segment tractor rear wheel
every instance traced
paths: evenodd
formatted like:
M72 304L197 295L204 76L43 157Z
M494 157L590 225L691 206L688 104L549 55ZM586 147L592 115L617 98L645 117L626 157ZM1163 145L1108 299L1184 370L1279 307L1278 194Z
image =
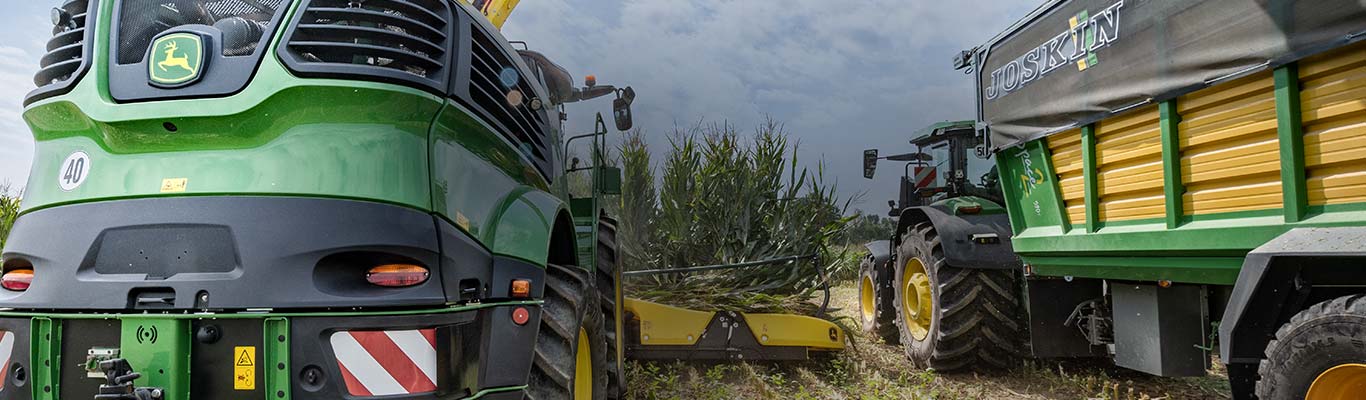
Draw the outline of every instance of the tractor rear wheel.
M607 378L606 357L606 343L603 330L602 313L598 303L597 289L592 272L577 267L549 264L547 268L544 302L541 312L540 324L527 391L526 398L536 400L566 399L581 400L604 400L606 393Z
M896 322L905 353L916 366L946 372L970 368L980 369L1005 368L1011 366L1023 347L1021 315L1016 272L1009 270L990 270L953 267L946 263L940 239L932 224L923 222L904 232L897 250L894 291L897 314Z
M616 221L605 217L599 220L597 240L596 271L596 281L600 297L599 302L603 318L602 323L606 345L606 373L607 377L606 398L610 400L622 399L625 392L624 345L618 332L622 330L623 303L622 280L622 273L616 238Z
M896 317L895 300L893 294L893 285L888 268L884 265L877 265L870 254L860 262L860 312L862 329L865 334L875 335L891 345L899 342L899 335L895 321Z
M1298 399L1317 400L1359 399L1366 390L1366 294L1341 297L1316 304L1298 313L1278 329L1273 340L1268 344L1265 355L1259 366L1259 379L1256 385L1257 398L1264 400Z

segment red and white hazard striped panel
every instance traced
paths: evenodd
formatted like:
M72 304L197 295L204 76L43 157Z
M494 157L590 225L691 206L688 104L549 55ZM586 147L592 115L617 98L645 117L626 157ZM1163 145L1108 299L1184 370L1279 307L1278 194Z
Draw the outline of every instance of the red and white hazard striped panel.
M10 365L10 360L13 353L15 342L15 336L13 332L3 331L3 335L0 335L0 366L6 366ZM0 367L0 389L3 389L7 380L7 371L10 369L6 367Z
M330 343L337 358L341 374L349 393L354 396L380 396L434 392L437 388L437 359L434 328L417 330L365 331L342 331L331 334Z

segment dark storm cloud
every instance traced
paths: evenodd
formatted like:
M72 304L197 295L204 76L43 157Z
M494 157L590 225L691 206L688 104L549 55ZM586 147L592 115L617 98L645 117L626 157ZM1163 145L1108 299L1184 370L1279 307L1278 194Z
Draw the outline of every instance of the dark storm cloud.
M1037 1L915 1L893 0L845 1L789 0L704 1L646 0L615 2L588 0L525 0L503 29L511 40L525 40L579 76L593 72L602 83L633 85L639 94L635 109L638 125L652 133L651 146L660 152L668 145L665 136L676 125L688 125L700 119L725 120L741 128L757 126L768 114L783 121L801 143L799 158L809 167L824 159L828 179L836 179L844 196L868 192L858 207L871 212L884 212L884 201L895 196L897 177L887 167L873 182L862 178L860 154L866 147L905 152L910 132L935 121L972 118L971 79L950 67L950 58L958 51L980 44L1038 5ZM607 100L571 107L571 130L588 130L592 111L609 109Z

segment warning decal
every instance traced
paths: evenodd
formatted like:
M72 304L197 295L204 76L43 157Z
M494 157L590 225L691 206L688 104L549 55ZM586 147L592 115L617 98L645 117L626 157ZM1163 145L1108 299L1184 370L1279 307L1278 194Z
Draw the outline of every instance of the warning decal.
M255 350L255 346L238 346L233 349L234 359L234 390L255 390L255 361L256 355Z

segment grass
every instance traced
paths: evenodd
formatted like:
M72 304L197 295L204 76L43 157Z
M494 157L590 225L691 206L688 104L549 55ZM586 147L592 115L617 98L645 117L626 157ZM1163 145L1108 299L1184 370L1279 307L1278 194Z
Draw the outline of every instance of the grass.
M849 336L855 342L845 351L827 358L795 363L718 363L632 362L628 364L628 398L638 399L1046 399L1154 400L1159 399L1225 399L1230 397L1227 381L1217 364L1210 376L1194 378L1161 378L1097 363L1028 361L1013 370L996 373L967 373L945 374L915 369L909 365L899 347L886 344L855 332ZM832 304L835 317L853 318L857 310L857 290L851 283L833 289Z

